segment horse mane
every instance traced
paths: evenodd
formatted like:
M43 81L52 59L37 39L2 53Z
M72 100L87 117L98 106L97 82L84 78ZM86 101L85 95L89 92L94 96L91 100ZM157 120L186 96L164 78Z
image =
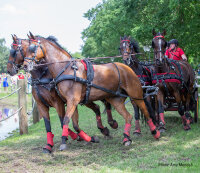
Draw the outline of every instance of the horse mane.
M137 42L132 38L131 39L131 44L133 47L136 53L139 53L139 46Z
M37 37L40 37L47 40L51 42L57 46L62 50L71 56L69 52L64 49L58 42L57 38L54 36L49 36L46 38L45 38L41 36L37 35Z

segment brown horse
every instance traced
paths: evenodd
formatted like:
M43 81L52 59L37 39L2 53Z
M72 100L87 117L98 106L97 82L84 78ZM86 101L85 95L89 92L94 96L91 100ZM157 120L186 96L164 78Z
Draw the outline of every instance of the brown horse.
M66 142L69 133L68 130L70 119L72 118L76 124L75 125L75 130L78 123L78 111L77 107L80 102L84 100L88 86L91 86L89 101L93 101L105 99L108 102L113 105L118 112L120 114L124 117L125 121L124 137L123 141L124 145L130 145L131 142L130 137L130 133L132 117L125 107L124 102L127 96L130 97L132 104L135 103L142 111L148 122L151 131L155 138L159 138L161 134L157 130L150 117L147 109L143 99L143 91L139 80L136 74L127 66L121 63L112 63L101 65L94 65L94 77L92 82L88 83L86 79L87 79L87 74L85 69L83 63L77 60L71 60L70 57L65 54L63 49L51 41L41 37L36 37L32 36L32 43L29 47L27 55L29 56L26 59L28 60L24 62L24 67L29 70L32 70L30 64L45 59L46 62L62 97L67 100L67 110L63 122L62 143L59 149L63 150L67 148ZM84 132L77 128L81 137L86 139L91 140L91 137Z
M47 144L44 149L43 147L43 152L45 152L50 153L54 144L53 141L53 135L51 131L51 126L50 122L49 109L50 107L54 107L56 110L59 116L61 124L61 127L63 127L63 118L65 114L64 102L59 96L55 88L50 86L48 82L52 81L52 77L48 70L47 66L41 66L43 67L39 67L31 72L32 78L32 84L33 86L32 93L37 103L40 116L43 117L44 120L47 133ZM28 48L29 44L29 40L21 39L17 38L17 36L13 36L13 42L7 66L7 72L12 76L16 74L23 63L26 55L26 49ZM92 109L96 114L97 123L97 127L99 128L103 135L108 136L109 136L109 130L105 127L102 124L101 120L101 116L99 106L92 102L88 104L85 105L88 107ZM113 128L117 128L118 125L116 121L112 119L112 115L110 109L109 110L110 107L107 102L106 104L108 115L108 121ZM73 140L78 139L78 135L69 129L69 134L72 138Z
M171 96L175 98L176 102L178 105L178 111L181 116L185 130L189 130L190 128L190 116L189 112L190 108L190 101L192 98L194 87L194 73L192 68L188 62L184 61L179 61L171 60L165 57L164 55L167 44L167 43L164 38L166 31L162 33L156 33L154 29L152 33L154 37L152 41L152 46L154 50L155 69L153 83L157 85L158 85L159 89L157 96L158 104L158 111L163 125L165 125L164 116L165 103Z
M142 86L150 86L151 84L151 69L152 67L149 68L149 67L142 65L140 63L136 56L139 52L139 47L136 41L134 41L131 37L123 36L125 37L120 37L120 52L122 55L124 63L127 65L136 73L140 80ZM135 129L134 134L140 134L141 132L141 130L139 120L140 119L139 108L135 105L134 104L135 118ZM148 98L144 100L147 106L150 113L150 116L154 121L155 119L154 111L150 103L150 97L146 97Z

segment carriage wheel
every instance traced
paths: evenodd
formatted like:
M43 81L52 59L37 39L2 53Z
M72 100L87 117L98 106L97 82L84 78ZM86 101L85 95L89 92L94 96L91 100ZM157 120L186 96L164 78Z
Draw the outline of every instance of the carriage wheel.
M194 120L196 124L198 120L198 118L199 107L198 96L198 89L195 93L195 103L194 116Z

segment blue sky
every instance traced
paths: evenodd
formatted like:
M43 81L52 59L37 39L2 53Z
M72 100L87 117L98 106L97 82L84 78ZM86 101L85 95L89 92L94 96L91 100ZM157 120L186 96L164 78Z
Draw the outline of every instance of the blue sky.
M30 30L34 35L40 35L44 37L51 35L55 36L60 44L68 49L72 53L79 51L80 52L81 45L83 44L81 37L81 32L89 26L89 21L83 17L83 14L103 0L0 0L0 38L6 38L6 46L10 46L12 42L11 34L15 34L21 38L27 38L27 34Z

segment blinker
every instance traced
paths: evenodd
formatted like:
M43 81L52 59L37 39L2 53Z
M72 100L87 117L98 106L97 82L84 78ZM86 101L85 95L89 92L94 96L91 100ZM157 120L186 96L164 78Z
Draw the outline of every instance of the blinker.
M36 45L35 44L31 44L29 47L29 51L33 53L35 53L36 49Z
M11 47L10 53L12 57L15 57L16 55L16 50L12 48Z

